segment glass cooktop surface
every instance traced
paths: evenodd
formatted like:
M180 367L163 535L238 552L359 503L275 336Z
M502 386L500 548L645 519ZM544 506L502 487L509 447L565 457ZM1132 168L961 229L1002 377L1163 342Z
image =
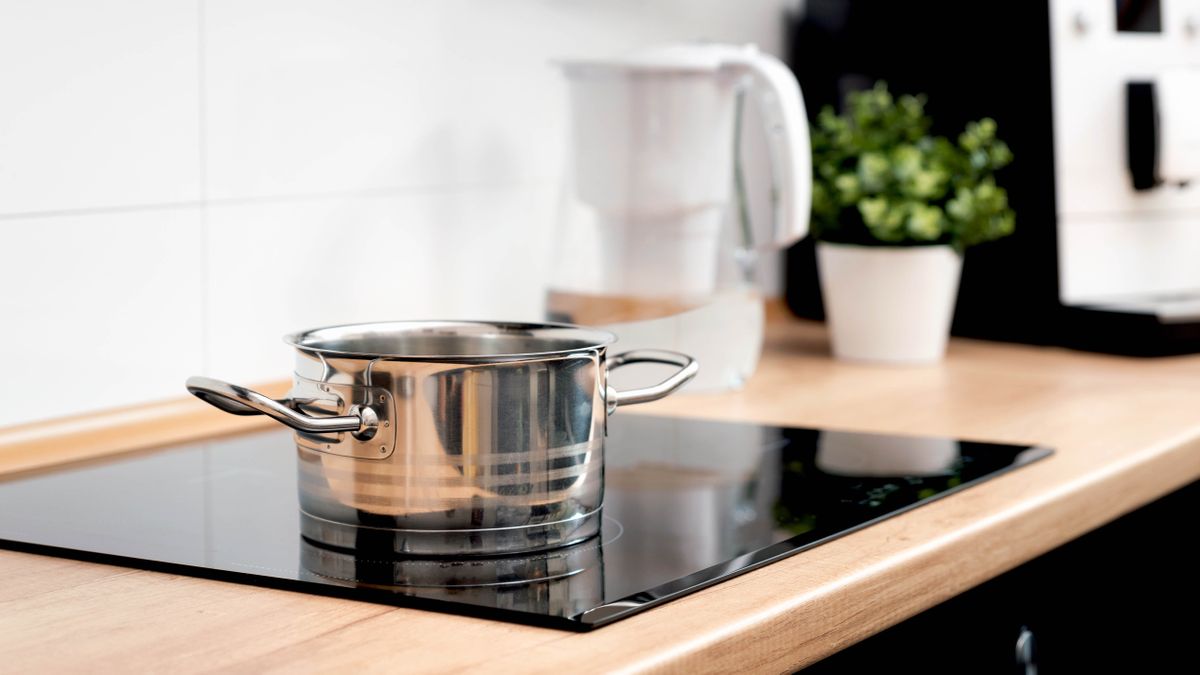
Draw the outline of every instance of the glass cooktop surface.
M445 559L406 559L320 546L301 537L296 489L296 455L290 432L275 431L170 448L109 461L0 481L0 547L306 592L580 630L601 626L811 547L1051 454L1049 449L937 438L904 437L629 415L612 421L606 445L606 487L601 534L569 547L516 556Z

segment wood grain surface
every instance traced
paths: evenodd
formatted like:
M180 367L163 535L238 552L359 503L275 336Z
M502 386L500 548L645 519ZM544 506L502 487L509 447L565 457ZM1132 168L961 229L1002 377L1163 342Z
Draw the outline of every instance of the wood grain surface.
M744 391L729 394L681 396L617 415L651 413L871 431L932 434L1054 445L1056 456L835 541L593 632L582 634L0 551L0 669L18 672L120 670L149 671L494 671L548 672L671 671L682 672L787 671L822 658L1200 477L1200 357L1137 360L1043 348L953 340L945 363L932 367L883 367L830 360L823 327L787 320L771 325L763 363ZM105 418L0 431L0 471L31 471L55 462L76 461L262 425L260 420L209 413L201 403L181 400Z
M94 460L114 455L127 454L190 441L269 428L274 423L264 416L236 416L224 413L185 394L181 398L151 404L78 415L63 419L53 419L0 429L0 473L8 476L27 473L51 467ZM290 382L274 382L251 388L273 397L282 397L290 386ZM185 391L181 381L179 390Z

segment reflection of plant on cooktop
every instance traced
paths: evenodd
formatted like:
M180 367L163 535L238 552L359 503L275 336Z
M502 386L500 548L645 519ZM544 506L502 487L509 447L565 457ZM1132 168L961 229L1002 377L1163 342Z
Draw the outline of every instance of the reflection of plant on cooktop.
M923 500L956 487L991 469L980 470L973 455L963 454L942 472L925 476L859 476L832 474L817 467L817 445L793 443L783 450L780 498L774 506L774 515L778 528L796 535L811 533L828 533L871 519L905 505Z

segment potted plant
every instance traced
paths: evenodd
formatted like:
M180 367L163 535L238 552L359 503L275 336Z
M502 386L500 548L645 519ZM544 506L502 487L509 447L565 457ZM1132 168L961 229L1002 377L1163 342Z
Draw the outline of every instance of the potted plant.
M1007 145L996 137L996 122L987 118L969 124L955 142L931 134L923 96L893 96L883 82L871 89L851 94L842 116L827 107L821 111L812 132L814 186L811 229L817 241L818 270L835 355L840 358L898 363L927 363L939 360L944 353L957 292L963 251L968 247L1011 234L1015 219L1005 192L994 180L994 172L1013 160Z

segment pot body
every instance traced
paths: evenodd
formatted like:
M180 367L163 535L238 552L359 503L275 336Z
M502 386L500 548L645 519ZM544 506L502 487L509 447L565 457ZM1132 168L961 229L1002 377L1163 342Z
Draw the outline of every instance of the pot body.
M952 320L962 262L961 256L949 246L873 247L817 242L819 276L834 355L841 359L902 364L921 364L937 362L943 357Z
M608 416L619 406L656 400L677 390L695 375L699 367L692 358L673 352L640 349L609 357L606 348L615 335L570 325L427 321L351 325L317 329L285 338L297 350L293 387L287 399L276 401L246 388L205 377L189 378L188 391L222 410L239 415L266 414L297 431L301 533L312 542L343 549L402 555L495 555L569 545L599 533L604 473L604 441ZM657 385L619 392L608 385L609 370L636 362L675 365L678 371Z
M338 415L368 401L381 406L379 432L367 442L357 442L348 431L337 435L295 433L299 457L299 490L303 534L320 542L345 548L383 547L387 538L395 552L432 554L506 551L564 544L590 537L598 531L603 489L605 423L605 349L601 347L569 355L481 364L426 361L388 361L357 358L334 358L298 349L291 400Z

